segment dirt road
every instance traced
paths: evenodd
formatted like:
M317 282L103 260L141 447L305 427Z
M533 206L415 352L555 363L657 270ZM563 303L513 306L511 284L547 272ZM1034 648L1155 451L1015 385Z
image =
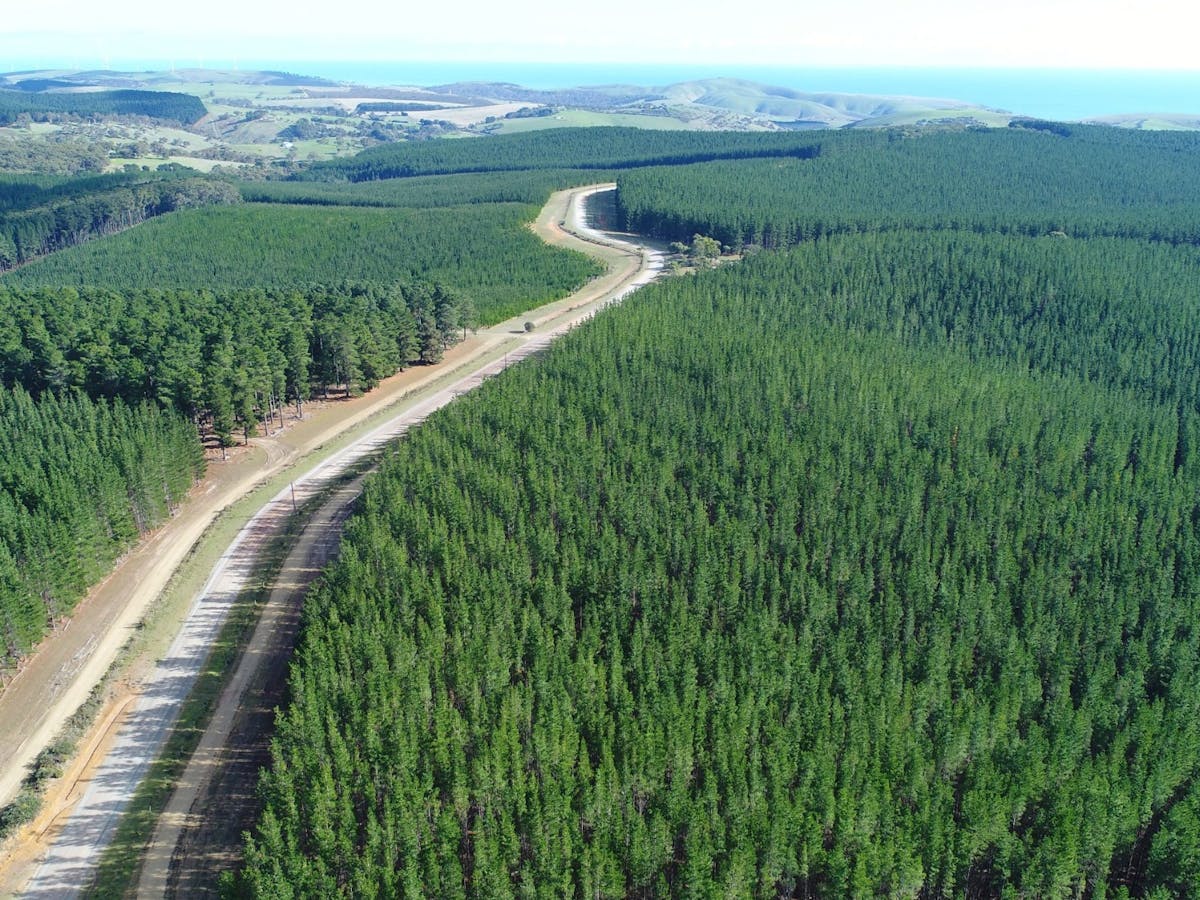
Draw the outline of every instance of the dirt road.
M165 737L180 702L186 694L231 603L257 564L257 550L283 527L292 512L291 487L285 485L242 530L195 601L182 631L154 672L121 727L105 762L94 771L79 801L28 889L29 896L73 896L87 881L100 848L106 844L125 804ZM459 355L458 366L421 389L411 388L400 403L392 396L387 418L376 428L293 479L298 502L318 493L352 466L455 397L518 360L538 351L582 318L654 277L662 263L656 254L609 242L608 246L591 245L593 252L621 265L574 296L541 309L529 317L538 325L533 333L524 332L522 316L481 333ZM239 701L261 656L257 645L243 660L251 668L236 677L213 723L214 732L183 781L184 793L164 821L162 848L172 847L191 803L207 779L216 749L224 745ZM318 516L307 546L285 566L285 574L311 570L333 552L340 521L353 495L339 491ZM565 217L577 218L580 191L556 195L538 220L538 230L554 243L574 242L555 225ZM169 851L156 849L150 856L145 885L149 893L161 896ZM307 583L302 578L298 590L283 590L279 615L286 616ZM577 228L588 241L607 241L578 224Z

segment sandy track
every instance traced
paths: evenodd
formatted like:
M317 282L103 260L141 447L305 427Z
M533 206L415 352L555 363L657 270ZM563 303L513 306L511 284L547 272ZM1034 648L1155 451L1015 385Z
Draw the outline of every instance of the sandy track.
M273 584L271 594L211 720L161 817L146 853L137 895L149 897L175 896L192 898L216 894L218 872L231 866L239 850L241 833L253 826L258 770L269 764L268 741L274 720L274 709L283 704L288 662L299 626L301 602L314 578L338 550L343 524L362 488L363 475L341 486L305 524Z
M257 550L285 525L292 508L290 488L284 488L247 524L197 598L183 630L153 675L121 728L111 753L90 779L79 804L60 833L28 891L31 896L73 896L88 880L100 848L107 844L123 807L164 739L181 700L185 696L230 605L257 564ZM373 431L295 479L295 491L301 502L324 488L355 463L387 443L434 410L507 366L537 351L601 305L619 298L656 275L662 261L627 244L624 249L598 247L592 252L610 259L637 257L574 296L538 310L533 319L539 327L533 334L524 333L521 316L482 333L457 355L462 359L449 384L412 400ZM555 244L570 240L555 224L575 211L582 190L555 195L539 219L537 229ZM169 852L154 850L147 871L147 890L160 896ZM211 768L211 754L202 754L197 777L184 776L184 786L195 797ZM164 847L173 846L171 827L176 835L187 817L177 810L165 820ZM252 668L228 700L234 709L252 673ZM214 718L214 728L228 730L231 712L227 710ZM332 554L333 544L316 534L311 545ZM340 521L327 506L329 526L336 531ZM346 424L337 421L327 429L329 437ZM214 732L212 747L223 746L224 738ZM579 228L588 241L604 240ZM250 664L261 654L249 653L245 658Z

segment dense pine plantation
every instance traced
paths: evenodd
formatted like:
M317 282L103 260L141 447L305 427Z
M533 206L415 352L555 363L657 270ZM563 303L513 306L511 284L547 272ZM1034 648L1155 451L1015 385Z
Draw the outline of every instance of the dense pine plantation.
M783 247L826 234L912 228L927 230L957 229L1042 235L1058 231L1076 238L1103 235L1194 242L1200 234L1200 136L1193 132L1158 133L1073 125L1066 135L1030 129L841 132L821 135L818 156L812 159L743 160L632 170L620 174L618 204L627 229L682 241L700 232L736 249L745 245Z
M198 290L303 288L352 281L385 284L423 280L440 282L470 298L481 324L490 324L567 294L597 272L596 264L583 254L550 248L524 226L538 210L520 203L483 203L476 205L426 209L325 207L259 204L188 210L152 221L109 239L71 248L8 275L3 282L15 285L100 285L115 289L177 288Z
M301 407L311 396L361 392L414 362L434 362L473 325L476 317L466 297L439 286L421 282L409 285L344 284L300 290L136 291L60 288L0 290L0 382L38 393L77 389L98 397L115 398L130 403L152 400L186 415L227 446L237 428L248 439L262 422L271 423L288 403Z
M1156 180L1189 223L1191 154L1168 166L1177 137L1120 137L1105 152L1123 165L1097 176L1089 153L1061 157L1063 185L1113 178L1075 210L1096 235L1137 234L1148 239L1038 237L1036 189L1018 199L962 189L976 175L943 170L962 221L908 220L903 200L873 199L877 226L652 287L432 419L403 443L370 486L323 586L312 596L264 791L265 807L239 887L253 896L743 896L1200 897L1200 476L1197 357L1200 352L1200 258L1128 223L1130 207L1104 208ZM677 168L692 197L722 196L755 162ZM1022 141L1070 141L1057 133L993 134L992 178ZM975 141L973 134L900 139L917 159L924 141ZM731 203L707 233L734 222L740 207ZM889 136L852 136L887 153ZM1118 152L1135 144L1162 168ZM661 199L665 215L680 207L682 191Z
M4 665L26 651L110 566L118 553L182 499L204 441L226 447L282 420L286 404L301 410L308 398L358 394L409 364L434 362L471 327L497 322L564 295L599 270L587 256L546 247L526 226L553 188L595 179L577 172L520 173L504 178L410 179L403 190L384 190L372 201L349 185L295 185L321 197L289 196L286 187L240 185L177 168L71 178L17 174L0 179L0 271L21 265L0 280L0 385L49 421L58 422L59 408L99 410L88 415L140 422L115 443L102 441L71 457L86 468L64 471L56 456L66 438L53 431L22 431L21 459L45 456L46 474L17 467L1 484L0 537L0 605ZM138 452L156 465L175 465L157 498L144 490ZM104 491L119 481L126 478L129 511L117 515ZM283 201L241 205L241 189L252 199ZM141 433L146 445L129 448Z
M0 124L11 124L24 115L36 121L56 121L73 117L94 118L113 116L137 116L186 125L194 124L208 112L204 104L198 97L177 92L132 90L80 91L64 92L0 89Z
M422 176L356 183L300 181L273 181L251 182L241 185L242 196L247 201L338 206L391 206L421 208L457 206L488 203L522 203L542 206L553 191L605 182L615 174L599 170L561 169L534 169L526 171L491 172Z
M675 165L705 161L773 157L810 157L820 152L820 140L810 133L720 133L697 131L663 131L605 127L548 129L534 133L497 136L481 140L406 142L372 147L350 158L320 162L295 176L300 180L364 182L426 175L562 169L616 170L652 165Z
M162 521L182 500L205 466L194 427L181 417L150 404L97 403L79 395L47 396L37 402L21 389L0 389L0 639L0 668L6 668L37 641L50 624L68 614L87 589L108 571L116 557L141 535Z
M311 599L240 889L254 896L1200 897L1200 143L1195 136L1025 122L1010 130L938 129L738 136L579 128L500 138L387 146L310 169L297 181L249 184L134 173L83 179L20 176L0 181L0 268L54 252L0 279L0 632L7 666L62 617L126 546L170 512L203 467L198 432L226 446L316 394L356 393L411 362L434 360L471 325L492 323L563 294L596 271L585 257L546 248L525 227L552 188L616 178L625 225L672 240L707 234L748 255L740 262L652 287L431 419L404 443L370 484L336 563Z

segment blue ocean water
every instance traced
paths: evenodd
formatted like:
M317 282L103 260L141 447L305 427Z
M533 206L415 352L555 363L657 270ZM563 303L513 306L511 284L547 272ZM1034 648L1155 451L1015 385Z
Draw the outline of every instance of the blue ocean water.
M720 76L741 78L804 91L887 94L958 99L1021 114L1051 119L1068 120L1123 113L1200 113L1200 71L910 68L747 66L713 64L673 65L604 63L374 62L278 61L251 66L243 62L242 68L271 68L367 84L431 85L470 80L509 82L532 88L555 88L607 84L660 86L683 80Z

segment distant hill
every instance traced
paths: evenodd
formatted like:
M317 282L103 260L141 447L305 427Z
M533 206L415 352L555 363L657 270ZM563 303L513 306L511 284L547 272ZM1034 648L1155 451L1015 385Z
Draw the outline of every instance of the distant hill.
M494 119L508 114L501 106L518 104L555 111L580 110L598 114L590 124L631 124L629 117L645 117L647 126L734 130L876 127L949 124L1003 127L1023 111L1002 111L960 98L813 91L734 78L714 77L654 86L620 83L536 89L508 82L464 81L437 85L366 85L283 71L187 68L150 72L32 70L0 74L0 88L40 96L87 91L144 90L179 92L221 98L244 107L269 107L277 111L285 105L318 109L340 105L350 113L403 112L378 108L355 109L359 101L426 102L476 108L497 107ZM1146 113L1096 117L1087 122L1139 129L1200 129L1200 115ZM559 122L548 117L544 122L522 122L518 128L549 127ZM483 129L507 131L509 124ZM280 122L274 133L293 122Z
M554 106L676 117L697 124L716 119L725 122L727 127L762 125L786 128L835 128L887 120L884 124L905 124L922 120L978 114L977 118L1002 117L1003 121L987 121L987 124L1006 124L1009 116L963 100L805 91L737 79L717 77L677 83L657 88L623 84L580 87L555 90L534 90L507 83L465 82L431 87L430 91L463 94Z
M1096 117L1086 120L1090 124L1100 124L1139 130L1200 130L1200 115L1192 114L1144 113Z
M946 113L982 109L977 105L956 99L926 98L804 91L729 78L712 78L672 85L663 90L663 100L670 105L700 107L762 119L787 127L842 127L894 116L937 117Z

